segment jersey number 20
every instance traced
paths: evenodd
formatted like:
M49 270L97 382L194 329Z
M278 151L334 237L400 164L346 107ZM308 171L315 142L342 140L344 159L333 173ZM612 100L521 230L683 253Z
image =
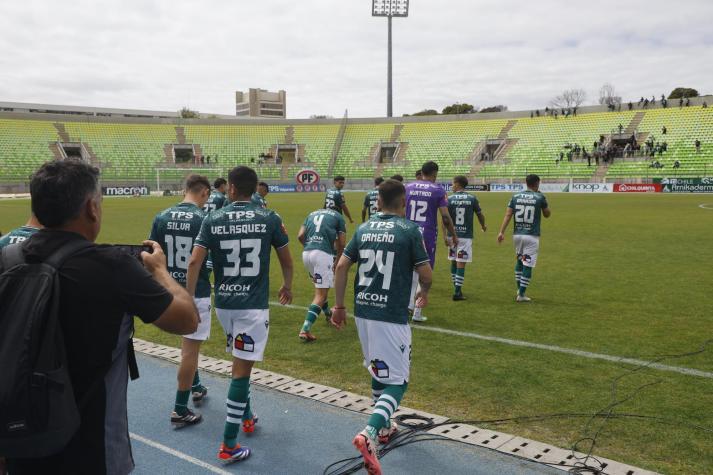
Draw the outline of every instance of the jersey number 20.
M534 223L535 210L535 206L525 205L516 205L515 212L515 222L522 222L530 224Z

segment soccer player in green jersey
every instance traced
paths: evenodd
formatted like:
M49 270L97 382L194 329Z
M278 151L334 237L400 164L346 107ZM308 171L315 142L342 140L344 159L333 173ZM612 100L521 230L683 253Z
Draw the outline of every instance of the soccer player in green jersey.
M23 242L43 227L32 213L31 216L25 225L24 225L12 230L0 238L0 249L8 245Z
M334 277L333 271L335 260L339 258L345 246L346 227L343 216L332 209L319 209L309 214L300 229L298 235L298 240L303 244L304 248L302 256L304 265L310 276L315 288L314 298L308 310L298 338L305 342L310 342L317 339L311 332L312 326L322 310L329 321L331 314L328 303L328 290L333 287Z
M188 264L195 239L200 230L202 222L207 213L203 209L210 193L210 183L206 177L194 174L187 177L185 184L185 193L183 202L158 213L154 219L149 239L159 243L167 259L168 273L180 284L185 287ZM177 387L174 410L171 416L171 423L174 427L179 428L199 423L202 419L201 415L190 410L187 405L191 395L194 406L200 406L207 395L207 388L201 384L198 369L198 360L201 343L209 338L211 323L210 274L204 262L198 280L194 301L200 317L198 328L194 333L183 336L181 347L181 361L179 365L177 377Z
M341 214L344 214L348 218L350 223L354 223L348 207L346 204L344 196L341 190L343 189L345 182L345 178L340 175L334 177L334 187L327 190L325 195L324 208L332 209Z
M224 178L217 178L214 182L214 191L210 193L209 197L203 208L208 213L219 209L230 203L226 196L227 182Z
M263 182L259 182L257 187L257 191L252 195L251 202L256 205L263 208L267 208L267 202L265 198L269 192L269 187L267 183Z
M539 191L540 177L533 174L526 177L527 190L513 195L508 205L497 239L498 243L502 243L504 239L504 233L510 221L514 216L514 227L513 240L517 258L515 268L515 277L518 290L516 302L528 302L532 300L524 294L531 281L532 273L537 261L539 246L541 216L548 218L552 215L546 199Z
M415 303L420 307L426 306L432 281L432 271L421 233L417 225L405 219L405 189L402 183L388 179L379 186L378 202L381 212L359 227L350 241L338 263L335 274L336 305L333 309L332 323L339 329L346 324L345 293L349 269L354 262L358 265L354 285L355 305L354 314L364 359L364 365L370 373L375 404L366 428L354 437L353 444L362 455L368 474L382 474L376 448L376 438L382 443L387 443L397 429L390 419L398 407L408 385L411 354L411 333L408 310L413 270L418 273L420 287Z
M472 262L472 247L474 235L474 216L477 216L481 229L486 232L485 218L476 197L465 192L468 182L467 177L461 175L453 178L452 187L453 192L448 198L448 208L459 242L454 246L449 232L445 225L443 227L445 243L449 250L448 258L451 262L451 275L454 286L454 294L452 298L455 302L467 299L462 295L462 287L464 283L465 270L466 264Z
M364 199L363 207L361 212L361 216L362 222L366 221L367 217L369 218L378 211L377 203L378 191L378 186L385 181L383 177L376 177L374 181L375 188L367 192Z
M289 240L281 219L275 212L254 205L249 201L257 186L258 178L254 170L245 166L238 166L229 172L229 190L230 204L210 214L204 219L189 262L187 288L190 294L195 294L202 263L210 250L213 261L216 314L226 334L226 350L233 352L232 377L227 397L227 415L222 442L217 458L226 461L238 461L246 459L250 454L250 449L239 444L237 438L241 422L244 433L254 432L257 420L252 411L250 393L250 376L254 362L262 360L269 333L269 304L268 300L270 260L270 249L274 246L282 271L283 281L278 294L280 304L288 304L293 300L291 291L293 271L292 261L288 245Z

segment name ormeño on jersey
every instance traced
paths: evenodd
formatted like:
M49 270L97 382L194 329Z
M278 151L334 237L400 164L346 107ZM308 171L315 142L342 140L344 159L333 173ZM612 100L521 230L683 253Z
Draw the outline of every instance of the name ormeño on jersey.
M354 315L362 318L402 324L408 324L408 306L412 281L412 275L414 267L430 262L423 243L423 238L418 226L404 218L395 215L379 214L359 227L344 251L344 255L357 265L357 273L354 283L355 306Z

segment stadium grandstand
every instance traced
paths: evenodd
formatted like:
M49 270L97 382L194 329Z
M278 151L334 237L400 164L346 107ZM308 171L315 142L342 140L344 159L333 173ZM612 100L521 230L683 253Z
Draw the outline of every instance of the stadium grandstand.
M705 106L713 101L712 96L693 98L689 107L634 106L632 110L608 111L603 106L581 107L576 114L534 114L529 111L443 116L360 119L311 119L307 120L241 119L203 115L198 119L183 119L177 113L0 102L0 184L18 190L37 166L50 158L81 157L101 168L105 181L131 184L160 182L165 186L177 186L188 169L208 169L222 172L239 163L257 167L262 178L276 183L293 181L297 171L311 167L324 177L342 174L354 179L369 179L375 176L401 174L408 177L427 159L440 163L442 178L463 174L476 183L508 181L534 172L550 181L582 180L643 182L658 177L696 177L713 175L713 110Z

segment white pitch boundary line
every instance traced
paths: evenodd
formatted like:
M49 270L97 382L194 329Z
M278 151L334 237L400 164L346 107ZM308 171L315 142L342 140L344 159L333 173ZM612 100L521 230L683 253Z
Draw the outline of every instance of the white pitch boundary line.
M226 471L212 465L199 459L190 456L152 440L130 432L130 438L155 448L183 460L210 471L217 474L224 475L231 475L231 472Z
M702 209L713 210L713 204L709 203L703 203L698 206Z
M586 351L530 342L480 334L453 330L436 327L417 325L410 325L414 329L457 336L501 343L516 346L539 349L578 356L593 359L605 360L610 362L630 364L636 366L646 366L658 370L705 378L713 379L713 372L708 372L690 368L654 363L648 361L611 355L595 353ZM291 304L282 306L279 302L270 302L270 305L278 307L285 307L293 309L305 310L307 308Z

